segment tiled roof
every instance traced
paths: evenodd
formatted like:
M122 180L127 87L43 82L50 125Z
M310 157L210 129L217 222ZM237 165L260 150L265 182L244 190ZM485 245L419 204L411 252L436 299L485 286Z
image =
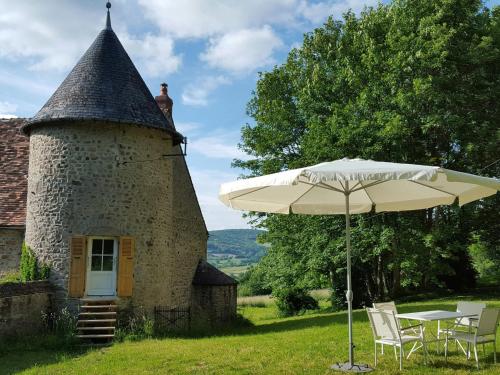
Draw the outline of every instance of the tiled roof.
M48 122L63 121L96 120L131 124L165 130L172 135L176 144L181 143L182 135L175 130L172 120L167 118L159 107L136 68L111 27L107 25L105 29L100 32L96 39L67 77L40 111L22 129L28 135L32 127Z
M24 226L26 213L27 183L29 152L29 138L21 134L20 130L21 126L25 123L25 119L0 119L0 226Z
M235 285L237 284L236 280L219 270L207 262L203 260L201 260L198 265L192 284L195 285L218 286L229 285Z

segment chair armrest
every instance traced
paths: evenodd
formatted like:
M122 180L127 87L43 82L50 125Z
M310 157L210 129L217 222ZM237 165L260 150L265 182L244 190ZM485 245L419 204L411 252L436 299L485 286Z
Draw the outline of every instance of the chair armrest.
M405 327L401 327L400 330L402 331L407 330L412 328L421 327L422 325L422 323L418 324Z

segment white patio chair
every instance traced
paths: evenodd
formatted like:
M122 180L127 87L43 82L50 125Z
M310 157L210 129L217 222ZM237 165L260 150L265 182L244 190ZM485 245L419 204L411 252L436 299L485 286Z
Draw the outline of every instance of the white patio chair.
M392 311L396 316L398 313L397 308L394 301L389 301L387 302L381 302L373 303L373 308L380 310L388 311ZM421 333L415 328L422 328L421 324L413 325L407 320L405 322L406 326L403 327L402 320L398 318L398 322L401 330L401 335L405 335L406 331L410 330L412 335L418 335ZM416 348L417 343L416 341L409 353L407 359L411 354ZM381 348L381 353L384 354L384 346L382 343Z
M392 311L396 316L398 313L397 308L394 301L389 301L387 302L381 302L373 303L373 308L380 310L388 311ZM401 331L411 330L413 333L417 334L420 332L414 328L421 326L420 325L420 324L415 325L411 325L406 319L408 325L406 327L402 327L401 319L398 319L400 327L401 327Z
M466 342L471 345L473 345L476 365L479 370L479 363L477 351L477 345L482 344L484 349L484 344L491 342L493 343L494 357L494 362L496 365L496 334L500 313L500 309L496 308L484 308L481 313L478 321L477 326L471 328L475 330L475 333L459 331L450 331L450 333L446 335L445 356L445 360L447 361L448 346L448 340L453 339ZM470 353L467 353L467 359L468 359Z
M375 366L377 366L377 343L384 345L389 345L394 347L396 352L397 346L400 350L399 357L400 371L403 367L403 362L404 350L403 345L410 342L420 341L424 347L424 362L426 362L425 352L426 353L425 343L421 334L417 336L413 335L402 334L398 321L393 311L386 311L373 308L366 308L367 312L373 332L375 346L374 350L375 360Z
M456 311L468 314L475 315L475 317L471 317L457 318L455 321L453 326L448 328L441 328L440 321L438 321L437 339L440 340L440 335L443 334L447 335L457 331L469 332L469 327L476 327L478 320L479 316L484 308L486 308L486 304L482 302L478 302L458 301ZM466 349L462 346L458 340L455 340L456 345L459 346L465 355L470 355L469 346L468 344Z

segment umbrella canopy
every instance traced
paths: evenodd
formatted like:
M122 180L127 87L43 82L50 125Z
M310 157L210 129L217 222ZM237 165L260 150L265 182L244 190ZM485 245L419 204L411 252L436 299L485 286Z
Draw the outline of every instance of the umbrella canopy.
M377 212L414 210L452 204L456 201L461 205L495 194L500 188L500 180L483 177L432 166L379 162L368 160L345 158L308 167L222 184L220 188L219 197L223 203L235 209L262 212L287 214L291 213L315 215L346 214L347 289L346 296L348 309L349 351L349 362L342 364L338 363L331 368L342 371L363 372L372 371L367 365L357 365L354 361L354 347L352 335L352 301L350 239L350 214L365 213L373 210Z
M347 158L303 168L222 184L220 188L219 198L225 204L235 209L243 210L286 214L290 213L315 215L346 214L344 194L349 191L350 214L356 213L392 211L402 211L428 208L436 206L453 204L457 200L460 205L495 194L500 188L500 180L483 177L432 166L379 162L368 160Z

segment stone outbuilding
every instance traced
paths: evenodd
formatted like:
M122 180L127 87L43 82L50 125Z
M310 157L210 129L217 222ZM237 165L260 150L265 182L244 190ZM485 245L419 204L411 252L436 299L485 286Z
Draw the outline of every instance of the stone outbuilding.
M200 260L193 281L191 308L194 316L193 320L195 324L215 326L222 322L230 320L236 315L237 309L237 285L235 280L208 263L204 260Z
M27 187L23 194L27 195L25 241L40 262L50 266L50 281L54 289L56 307L77 309L81 299L104 298L116 300L119 306L126 306L152 314L156 307L190 308L193 315L206 316L213 320L229 320L236 315L236 284L234 280L206 263L208 234L182 150L185 138L176 130L172 116L172 101L168 96L166 84L162 84L159 97L153 97L112 28L108 9L106 26L49 100L36 115L22 124L22 132L29 137L29 165ZM207 269L223 284L198 284ZM211 295L211 303L206 303L207 295Z

